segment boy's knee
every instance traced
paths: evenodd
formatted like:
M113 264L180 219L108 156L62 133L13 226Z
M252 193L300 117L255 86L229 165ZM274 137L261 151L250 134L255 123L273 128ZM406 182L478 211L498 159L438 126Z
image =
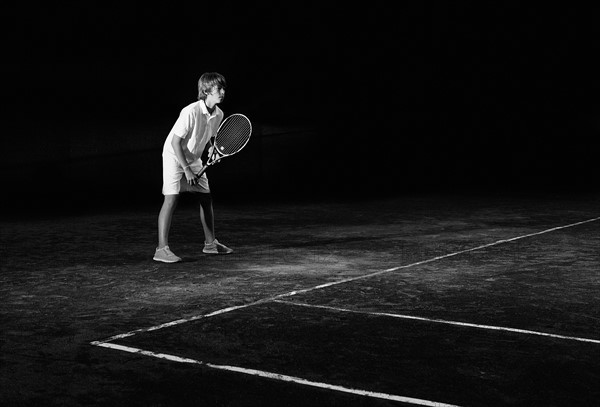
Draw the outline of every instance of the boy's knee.
M168 205L171 206L176 204L178 199L178 195L165 195L164 198L164 205Z
M203 207L212 204L212 197L211 193L197 193L196 195L199 202Z

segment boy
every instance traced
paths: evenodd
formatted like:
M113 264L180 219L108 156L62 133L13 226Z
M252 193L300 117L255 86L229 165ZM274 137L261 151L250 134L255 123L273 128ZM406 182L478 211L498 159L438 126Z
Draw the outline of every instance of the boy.
M198 101L183 108L178 119L169 134L163 146L163 189L164 201L158 217L158 245L153 260L172 264L182 260L169 249L168 239L172 218L180 192L191 192L196 194L200 202L200 218L204 233L205 241L203 252L209 254L229 254L233 250L218 242L215 236L212 200L206 172L199 177L196 175L203 166L201 157L210 139L215 135L224 115L222 111L217 105L223 101L225 93L226 82L223 76L214 72L203 73L198 82Z

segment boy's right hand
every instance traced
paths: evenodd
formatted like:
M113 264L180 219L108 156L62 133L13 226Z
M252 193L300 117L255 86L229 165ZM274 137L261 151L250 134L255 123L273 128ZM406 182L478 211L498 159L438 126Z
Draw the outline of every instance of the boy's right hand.
M194 185L197 183L198 179L196 175L191 169L190 167L189 167L184 170L184 171L188 185Z

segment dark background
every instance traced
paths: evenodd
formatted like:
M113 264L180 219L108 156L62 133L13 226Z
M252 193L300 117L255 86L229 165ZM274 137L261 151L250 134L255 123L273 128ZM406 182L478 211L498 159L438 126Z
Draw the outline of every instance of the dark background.
M224 199L282 198L303 199L400 195L413 192L508 193L598 193L597 163L600 122L596 93L598 82L593 63L596 49L592 11L563 5L538 7L488 2L481 6L468 3L393 5L370 2L362 4L298 3L223 5L199 2L174 4L82 2L66 7L50 5L4 6L3 92L4 96L1 168L4 206L30 213L118 204L160 203L160 153L163 141L182 107L196 100L196 83L201 72L218 71L226 76L229 86L223 111L247 113L257 129L253 141L261 149L212 170L213 185ZM279 168L269 166L269 177L251 179L240 189L226 187L235 184L236 172L250 171L240 163L285 154ZM260 141L267 128L308 129L304 139L272 134Z

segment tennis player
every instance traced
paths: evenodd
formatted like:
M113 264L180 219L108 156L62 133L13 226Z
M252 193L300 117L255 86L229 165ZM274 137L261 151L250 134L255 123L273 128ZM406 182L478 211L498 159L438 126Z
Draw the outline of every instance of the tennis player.
M215 237L214 216L211 193L206 172L199 176L195 175L202 169L203 163L201 158L210 139L215 136L218 128L223 119L224 113L217 105L223 101L225 94L226 83L225 79L221 74L213 72L203 73L198 82L198 101L191 104L182 109L180 115L169 134L164 144L162 153L163 179L162 191L164 199L158 218L158 245L153 260L172 264L182 260L170 250L168 242L169 231L180 192L192 192L199 198L200 206L200 217L205 239L203 252L209 254L229 254L233 250L218 242Z

